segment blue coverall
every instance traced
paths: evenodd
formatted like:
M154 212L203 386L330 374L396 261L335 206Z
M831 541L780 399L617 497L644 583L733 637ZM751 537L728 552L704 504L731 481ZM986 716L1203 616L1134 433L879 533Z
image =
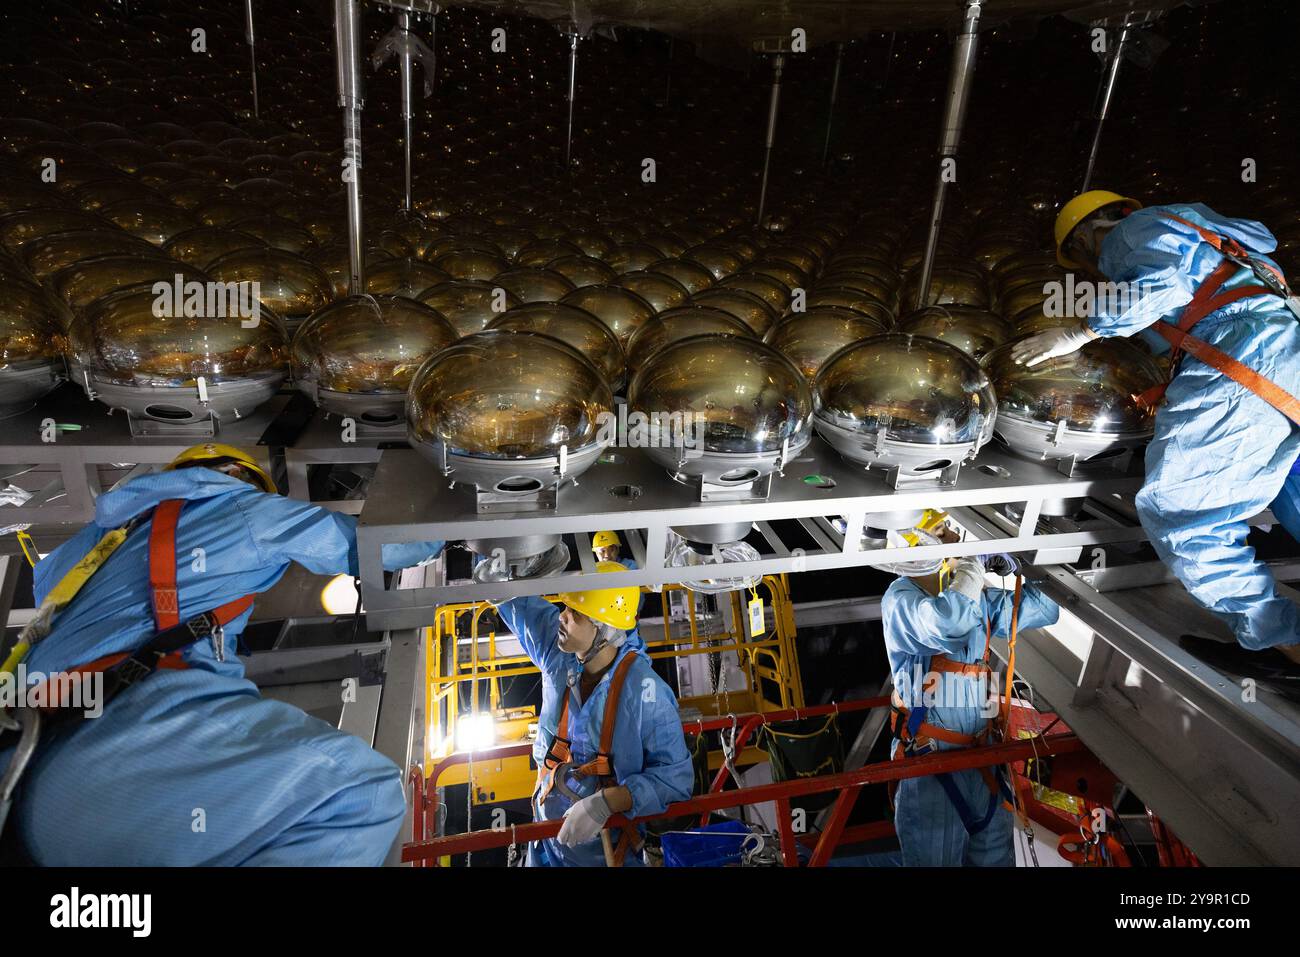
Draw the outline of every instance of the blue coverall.
M1294 603L1276 591L1274 578L1245 542L1249 518L1273 504L1300 452L1300 433L1284 415L1236 381L1185 353L1156 418L1156 433L1146 452L1146 482L1136 498L1137 513L1159 555L1197 601L1227 621L1243 648L1258 649L1300 642L1300 616ZM1161 318L1176 324L1180 311L1223 259L1194 229L1161 216L1166 210L1237 241L1260 259L1276 248L1276 240L1261 223L1221 216L1200 203L1143 208L1129 215L1103 239L1098 269L1111 281L1132 284L1141 295L1131 305L1100 310L1088 323L1100 336L1129 336L1139 332L1158 350L1168 351L1164 340L1147 328ZM1199 320L1192 333L1295 395L1300 395L1300 324L1277 296L1252 296L1235 301ZM1224 288L1259 284L1249 269L1241 269Z
M639 638L626 642L587 700L579 700L582 668L575 655L563 652L558 647L560 607L538 597L524 597L501 604L497 612L520 641L528 657L542 670L542 701L538 733L533 749L535 762L541 767L557 728L564 690L570 689L569 733L572 760L579 765L596 757L610 679L624 656L636 656L621 693L611 755L615 782L630 789L634 806L625 815L630 818L661 813L670 803L690 798L695 777L691 756L686 746L674 693L654 671ZM575 847L565 847L553 838L530 844L527 858L530 866L605 866L600 838ZM572 802L555 788L540 809L532 802L537 820L560 820ZM596 779L567 777L567 785L584 798L597 790ZM640 865L640 858L628 853L625 865Z
M940 672L927 695L922 693L932 654L941 653L956 662L972 663L982 659L986 638L986 620L992 620L994 635L1007 637L1011 621L1014 594L1003 589L985 588L978 603L950 588L932 597L910 578L898 578L886 589L881 606L884 637L896 692L908 710L930 703L924 722L964 735L974 735L984 729L991 714L990 696L999 693L975 677ZM974 834L969 833L949 795L934 776L900 780L895 797L895 826L905 866L1013 866L1012 813L999 806L986 826ZM971 815L982 819L993 797L982 774L976 769L949 774ZM1059 608L1034 587L1024 586L1018 624L1021 629L1041 627L1057 621ZM958 746L936 740L939 751Z
M148 865L377 865L382 863L400 828L405 806L401 770L366 744L289 704L261 698L233 650L251 610L226 625L226 661L217 661L210 641L196 643L183 652L187 670L161 670L118 694L99 717L72 722L46 739L27 768L8 826L17 828L25 852L36 864L59 866ZM293 561L318 574L357 572L355 518L262 491L222 472L196 467L141 476L98 498L95 521L40 561L33 572L38 603L104 534L168 499L185 499L176 534L180 620L273 586ZM156 633L148 572L149 522L143 520L57 617L52 631L25 658L26 671L49 674L140 646ZM385 567L412 566L440 552L441 542L384 546ZM0 755L0 767L7 766L12 749Z

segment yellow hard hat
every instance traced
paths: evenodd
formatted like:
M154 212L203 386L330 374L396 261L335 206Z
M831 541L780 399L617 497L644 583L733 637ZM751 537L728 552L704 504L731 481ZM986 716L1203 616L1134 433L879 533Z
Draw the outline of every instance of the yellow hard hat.
M1090 190L1075 197L1062 208L1055 221L1054 234L1058 263L1068 269L1082 268L1082 264L1067 258L1064 252L1064 246L1074 228L1082 221L1103 207L1118 203L1128 204L1132 210L1142 208L1142 204L1136 200L1107 190Z
M596 532L592 539L592 545L593 551L600 548L612 545L621 545L620 539L616 533L608 530Z
M588 617L625 631L631 630L636 624L636 616L640 598L640 590L637 585L609 588L602 588L573 592L563 592L557 596L561 602ZM596 567L598 572L603 573L628 571L621 563L610 561L600 561Z
M236 463L253 474L264 491L274 494L277 490L273 479L254 459L241 449L221 443L206 443L190 447L179 454L164 470L173 470L182 466L202 465L206 462L214 462L230 461Z

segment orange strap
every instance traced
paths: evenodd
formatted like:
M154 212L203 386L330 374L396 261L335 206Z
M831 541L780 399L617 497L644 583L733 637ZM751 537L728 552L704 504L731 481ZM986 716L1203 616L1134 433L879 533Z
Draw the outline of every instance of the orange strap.
M1264 400L1296 424L1300 426L1300 399L1265 377L1213 346L1198 338L1162 322L1157 324L1157 331L1178 348L1226 375Z
M177 584L176 531L179 516L185 500L174 499L161 502L155 509L152 517L149 545L149 573L156 627L159 632L180 624Z
M930 657L930 667L931 671L970 677L979 677L991 671L987 659L971 663L965 663L954 661L941 653Z
M598 753L593 759L573 770L576 777L594 776L607 777L613 773L610 757L622 690L628 673L634 661L634 653L629 653L622 658L612 675L603 713ZM570 690L566 688L557 725L556 733L544 762L544 767L550 771L571 760L571 741L568 736ZM551 783L548 779L545 793L549 794Z
M176 529L185 500L165 500L155 508L151 521L149 548L149 571L156 628L159 632L181 624L177 584ZM251 594L220 606L211 612L220 625L225 625L252 607L255 599Z
M1005 687L1005 693L1000 718L1000 726L1003 738L1005 741L1009 725L1015 665L1015 656L1018 627L1018 617L1023 595L1023 576L1017 575L1013 601L1012 618L1008 636L1008 662Z
M1300 425L1300 400L1276 384L1215 347L1190 334L1190 330L1202 319L1230 303L1249 297L1275 295L1274 291L1262 285L1249 285L1226 291L1219 290L1242 266L1229 257L1248 258L1248 252L1233 238L1219 235L1173 213L1163 213L1166 217L1193 228L1209 245L1225 257L1213 273L1201 283L1190 302L1185 306L1176 325L1161 319L1151 327L1171 344L1171 378L1176 372L1180 353L1186 352L1237 382L1267 402L1295 423ZM1163 397L1168 386L1167 382L1144 392L1135 399L1143 407L1155 406ZM1285 276L1268 265L1285 287Z

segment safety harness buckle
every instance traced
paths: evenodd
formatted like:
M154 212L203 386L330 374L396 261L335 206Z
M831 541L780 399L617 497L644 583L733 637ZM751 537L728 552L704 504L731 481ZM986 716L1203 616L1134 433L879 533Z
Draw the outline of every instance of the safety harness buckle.
M128 687L153 674L162 655L155 651L143 649L129 656L112 669L114 680L119 687ZM141 654L150 654L154 656L154 660L152 664L137 656Z

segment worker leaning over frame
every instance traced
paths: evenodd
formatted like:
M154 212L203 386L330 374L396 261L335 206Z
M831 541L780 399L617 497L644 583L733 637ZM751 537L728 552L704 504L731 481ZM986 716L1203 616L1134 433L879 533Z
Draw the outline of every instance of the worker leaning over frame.
M996 689L989 659L989 636L1009 637L1015 597L1008 590L985 587L985 568L980 558L961 558L952 565L951 583L943 587L948 565L924 577L899 577L885 592L881 605L883 632L894 683L892 706L894 759L988 743L996 711ZM999 769L976 769L902 779L894 796L895 826L904 866L1014 866L1013 815L1004 805L1005 782ZM1024 587L1017 619L1017 628L1036 628L1056 623L1060 609L1032 585ZM945 525L935 534L944 543L957 542L958 535Z
M42 716L42 738L20 781L8 825L26 857L40 865L377 865L383 862L400 828L405 809L401 771L365 743L288 704L262 698L233 649L251 614L253 596L274 586L293 561L318 574L358 573L355 518L277 495L270 476L240 449L213 443L188 449L161 472L140 476L97 498L95 521L40 561L34 569L35 595L39 605L111 530L126 529L125 537L53 619L52 629L23 658L27 674L65 672L89 665L121 688L97 717ZM439 542L383 546L385 568L416 565L442 551ZM7 769L15 753L10 735L4 740L0 768Z
M559 594L561 607L539 597L518 598L498 605L497 611L542 673L542 705L534 754L539 774L532 801L535 820L564 820L558 837L529 844L528 866L603 866L607 864L639 864L640 831L631 827L601 838L602 829L613 813L632 818L660 814L670 803L690 798L695 776L673 691L654 671L639 639L633 645L627 637L635 627L639 588L628 586ZM600 561L596 569L603 574L628 570L620 563Z
M1270 231L1258 222L1224 217L1200 203L1150 207L1108 191L1094 190L1074 198L1061 211L1056 222L1057 257L1066 268L1081 268L1126 286L1132 293L1127 302L1107 304L1077 326L1053 329L1025 338L1013 347L1013 359L1029 366L1072 353L1096 337L1141 335L1157 352L1172 349L1173 373L1156 416L1155 434L1146 451L1146 480L1136 499L1137 512L1155 550L1195 599L1228 623L1242 648L1257 651L1274 648L1293 662L1300 662L1300 612L1292 601L1277 592L1274 578L1246 543L1249 518L1279 501L1281 519L1295 535L1295 502L1279 495L1300 452L1300 313L1276 264L1264 255L1278 246ZM1291 497L1300 489L1292 479Z

